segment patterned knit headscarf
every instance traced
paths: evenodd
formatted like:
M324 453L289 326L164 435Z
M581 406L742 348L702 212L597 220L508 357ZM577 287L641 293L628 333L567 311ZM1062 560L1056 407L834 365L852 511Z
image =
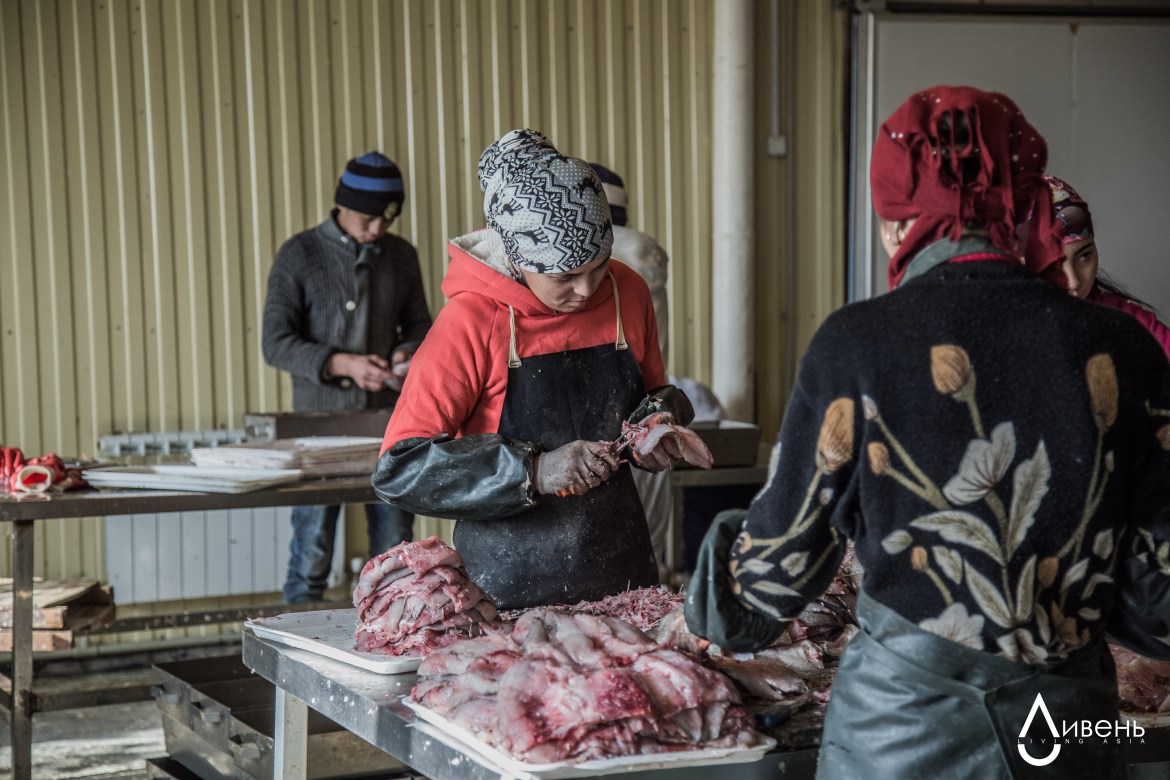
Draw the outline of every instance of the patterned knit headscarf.
M1034 266L1044 258L1059 255L1063 258L1063 245L1094 237L1092 218L1087 202L1066 182L1054 176L1044 174L1043 179L1047 187L1047 198L1040 198L1029 211L1026 218L1017 228L1017 235L1027 257L1029 267ZM1037 227L1041 218L1048 216L1048 227Z
M545 136L534 130L520 129L509 132L486 149L479 160L478 177L484 193L484 214L488 225L499 235L508 258L525 270L544 274L570 271L610 252L613 240L610 210L599 179L586 162L560 154Z
M875 211L882 218L893 221L917 218L889 265L888 277L891 289L900 282L908 264L923 248L946 237L958 241L966 224L973 223L987 228L996 247L1016 255L1015 228L1038 198L1049 196L1041 175L1047 162L1046 142L1009 97L972 88L938 86L913 95L880 127L871 162L871 188ZM1057 278L1060 258L1041 252L1029 265L1036 273ZM1040 210L1041 230L1050 228L1050 210ZM957 138L960 125L969 131L967 139Z
M1095 235L1090 211L1087 203L1071 185L1055 176L1045 175L1044 180L1051 191L1052 207L1056 223L1056 228L1060 235L1062 244L1072 243Z

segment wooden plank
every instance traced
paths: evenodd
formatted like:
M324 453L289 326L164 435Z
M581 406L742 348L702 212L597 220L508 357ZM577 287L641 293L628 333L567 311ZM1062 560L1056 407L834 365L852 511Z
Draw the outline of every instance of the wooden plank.
M68 649L72 647L73 637L73 630L33 630L32 635L32 648L34 652L47 652ZM6 631L0 631L0 652L10 652L12 648L12 639L13 633L10 629Z
M113 618L115 611L112 588L92 579L50 580L35 577L33 589L33 629L76 629L109 623ZM12 578L0 578L0 628L11 629L13 625L12 594Z
M116 615L116 606L112 604L94 604L92 605L79 605L67 607L63 627L77 632L85 631L111 623Z
M33 600L34 608L65 606L71 603L112 603L112 592L105 590L99 580L93 579L49 580L41 578L34 578ZM0 578L0 611L11 611L12 599L12 578Z
M33 608L33 629L56 629L65 628L65 615L68 607L57 607ZM12 628L13 615L11 610L0 611L0 628L8 629Z
M34 607L33 616L33 629L69 629L78 631L110 623L115 618L116 608L114 604L80 604L76 605L39 608ZM0 611L0 628L11 629L13 620L12 611Z

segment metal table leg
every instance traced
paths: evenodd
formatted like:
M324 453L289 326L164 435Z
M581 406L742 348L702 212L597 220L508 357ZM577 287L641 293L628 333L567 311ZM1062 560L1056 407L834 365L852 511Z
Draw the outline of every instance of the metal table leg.
M672 572L681 572L684 562L684 512L685 486L672 482L671 520L667 536L665 554L665 565Z
M33 710L32 689L33 677L32 634L33 612L34 520L17 520L12 523L13 577L12 711L10 717L13 779L18 780L30 780L32 767L32 722Z
M308 708L304 701L278 687L276 693L275 732L274 736L275 748L273 768L273 780L305 780L307 776L307 752Z

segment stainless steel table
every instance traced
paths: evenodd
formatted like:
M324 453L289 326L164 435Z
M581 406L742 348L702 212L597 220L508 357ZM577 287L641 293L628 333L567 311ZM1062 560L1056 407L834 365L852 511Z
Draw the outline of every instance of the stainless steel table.
M249 631L243 632L243 663L276 686L276 703L274 779L283 780L304 780L307 734L307 707L311 707L432 780L481 780L512 776L503 770L480 762L434 736L430 724L421 724L401 702L415 684L416 674L380 675L300 649L257 637ZM815 770L816 749L784 752L778 750L751 764L728 764L622 773L622 780L773 780L778 777L811 777Z
M32 689L33 677L32 629L33 611L32 592L35 536L34 521L142 513L191 511L258 507L377 502L368 476L303 481L288 486L238 494L217 494L171 491L149 491L141 490L107 491L87 490L56 494L40 499L0 498L0 521L12 522L13 610L12 675L9 688L0 690L0 706L10 714L13 780L31 780L32 721L35 705Z

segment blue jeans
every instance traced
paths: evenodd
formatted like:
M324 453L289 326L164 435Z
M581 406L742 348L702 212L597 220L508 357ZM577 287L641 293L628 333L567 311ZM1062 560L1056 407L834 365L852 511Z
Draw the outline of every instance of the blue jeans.
M291 517L293 533L291 540L287 579L283 587L283 601L288 604L298 604L322 600L331 567L337 521L340 505L294 506ZM387 503L365 504L369 545L369 556L373 557L401 542L412 540L414 515Z

